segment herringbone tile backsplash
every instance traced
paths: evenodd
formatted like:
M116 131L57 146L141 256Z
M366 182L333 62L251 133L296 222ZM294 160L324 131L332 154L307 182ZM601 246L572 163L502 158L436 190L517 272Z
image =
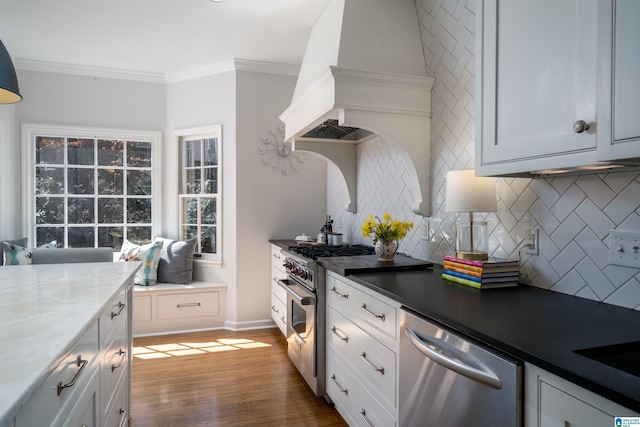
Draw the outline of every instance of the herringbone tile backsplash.
M474 167L475 53L475 0L416 0L419 22L428 74L436 80L432 95L431 149L432 217L426 218L415 215L410 208L412 199L404 178L407 172L401 157L392 144L377 138L358 146L357 215L343 210L347 201L346 190L334 165L328 165L328 210L348 242L371 244L371 239L361 237L360 226L368 214L381 215L388 210L396 218L414 220L415 226L409 236L402 240L399 250L414 257L441 263L443 256L454 252L454 226L458 215L443 212L446 171ZM632 172L590 175L535 180L504 178L498 179L498 212L482 215L490 223L490 249L493 256L520 258L526 282L534 286L640 310L640 270L608 264L609 231L613 229L640 230L640 174ZM538 227L540 231L540 256L526 255L522 249L525 229L529 227Z

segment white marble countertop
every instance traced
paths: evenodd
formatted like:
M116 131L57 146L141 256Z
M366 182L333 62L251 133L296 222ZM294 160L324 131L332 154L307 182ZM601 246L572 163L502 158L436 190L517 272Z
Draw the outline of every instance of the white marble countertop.
M57 264L25 266L0 266L0 427L8 424L48 376L57 363L100 315L109 301L126 281L131 278L140 266L139 262L116 262L112 263Z

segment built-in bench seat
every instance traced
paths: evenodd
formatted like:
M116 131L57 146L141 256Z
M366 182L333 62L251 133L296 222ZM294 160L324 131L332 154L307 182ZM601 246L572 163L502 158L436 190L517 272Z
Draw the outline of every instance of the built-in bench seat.
M134 286L133 318L133 336L156 335L216 329L223 329L226 318L226 285L200 281L193 281L188 284L159 283L153 286Z

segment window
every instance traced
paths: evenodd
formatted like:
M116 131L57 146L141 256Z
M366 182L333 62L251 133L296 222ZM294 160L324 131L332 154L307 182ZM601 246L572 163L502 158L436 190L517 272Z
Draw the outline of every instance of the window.
M200 254L203 260L216 261L221 261L220 246L220 199L221 195L220 174L221 125L189 130L178 132L179 139L181 168L181 185L179 197L181 239L188 239L196 238L198 242L196 251Z
M30 219L28 234L37 246L55 240L63 247L111 247L118 252L124 239L140 244L151 241L158 216L160 190L152 166L158 162L160 134L128 131L23 125L24 165L25 211Z

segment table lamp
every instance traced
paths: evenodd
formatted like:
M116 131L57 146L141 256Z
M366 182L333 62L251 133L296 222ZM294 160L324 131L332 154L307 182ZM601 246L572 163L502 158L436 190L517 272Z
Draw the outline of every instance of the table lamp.
M445 212L468 212L468 222L456 223L456 258L475 260L488 260L488 221L474 221L473 212L497 212L496 185L496 179L489 177L475 177L475 170L470 170L447 171L445 207Z

